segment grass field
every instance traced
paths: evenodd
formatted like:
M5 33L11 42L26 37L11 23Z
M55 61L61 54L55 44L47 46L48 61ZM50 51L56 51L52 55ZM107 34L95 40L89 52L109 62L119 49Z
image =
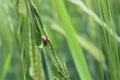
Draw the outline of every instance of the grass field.
M0 0L0 58L0 80L120 80L120 34L120 0Z

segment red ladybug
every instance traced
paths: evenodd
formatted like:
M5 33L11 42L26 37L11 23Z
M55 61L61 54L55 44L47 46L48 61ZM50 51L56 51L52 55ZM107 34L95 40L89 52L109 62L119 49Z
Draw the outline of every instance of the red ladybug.
M46 44L47 46L48 41L47 36L42 36L42 40L45 46Z

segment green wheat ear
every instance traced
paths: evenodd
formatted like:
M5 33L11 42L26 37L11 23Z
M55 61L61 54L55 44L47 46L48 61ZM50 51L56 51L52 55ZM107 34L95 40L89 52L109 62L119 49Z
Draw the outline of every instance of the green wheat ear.
M52 56L55 58L57 66L56 65L58 72L62 75L64 76L61 76L68 80L70 80L69 75L69 74L66 67L62 65L53 47L48 34L47 33L47 32L44 26L43 25L38 12L37 7L36 9L35 4L28 0L25 0L26 6L26 8L28 15L27 17L22 17L24 18L21 17L18 11L19 7L18 9L19 0L16 0L15 5L14 3L15 11L17 16L18 22L18 36L21 48L21 52L22 62L23 68L24 80L27 80L27 75L26 77L27 71L27 69L25 69L29 66L26 66L27 64L25 60L25 52L24 52L26 48L24 47L27 46L29 47L29 52L30 64L29 68L30 66L30 75L32 76L33 80L44 80L44 73L42 65L41 54L39 50L39 47L41 48L40 49L44 47L41 47L40 46L42 46L41 31L47 36L49 42L49 46L52 52ZM28 38L30 39L27 39L29 43L30 44L26 44L26 43L23 38L26 38L21 36L26 34L21 32L23 32L22 30L26 31L23 25L24 22L22 22L27 20L26 24L28 27L27 26L28 32L27 30ZM25 19L25 20L22 19L26 18ZM59 71L62 70L61 72Z
M56 64L57 72L61 75L62 75L63 78L67 80L70 80L70 77L68 72L67 67L66 68L64 64L63 66L59 58L56 53L54 48L52 44L52 41L51 41L46 28L43 24L39 14L38 11L38 10L33 2L32 6L34 11L36 15L35 18L36 16L36 21L38 21L38 24L41 26L37 28L41 29L42 29L42 31L46 36L48 40L47 44L48 44L52 52L52 55L56 62ZM41 27L42 28L40 28L40 27Z
M33 80L44 80L43 68L42 67L41 55L39 51L39 47L33 42L32 35L32 31L30 26L29 33L29 40L30 48L29 46L30 50L30 53L29 51L31 65L32 70L32 74Z
M29 46L29 50L30 64L32 71L32 76L33 80L44 80L44 75L42 66L41 55L39 51L39 47L37 46L41 45L41 34L39 28L38 30L38 26L34 17L35 17L34 12L31 11L33 11L29 0L26 0L26 5L29 16L27 16L28 23L26 24L29 25L28 29L27 27L29 35L28 36L29 39L28 40L29 44L27 44L22 40L24 40L22 36L22 30L26 28L23 28L22 23L22 18L19 13L18 10L18 8L19 0L16 0L14 5L16 14L17 15L18 23L18 36L21 48L21 54L23 66L24 76L24 80L28 79L26 77L26 67L27 63L25 63L25 56L24 52L25 50L24 46Z
M40 36L41 38L41 33L39 29L38 30L38 25L37 25L35 17L35 13L34 12L30 1L28 0L26 0L26 5L28 10L29 18L30 16L29 21L29 25L30 23L29 28L29 44L30 44L29 48L30 52L29 51L31 65L33 76L33 80L44 80L44 75L42 66L41 55L39 52L39 47L37 47L41 44L41 40Z

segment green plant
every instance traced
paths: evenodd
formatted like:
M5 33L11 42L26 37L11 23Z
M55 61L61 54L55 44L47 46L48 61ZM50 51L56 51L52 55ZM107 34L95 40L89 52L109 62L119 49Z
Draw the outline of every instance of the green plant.
M0 65L0 80L40 80L120 80L119 74L120 72L120 64L119 59L120 61L119 51L120 45L119 47L120 37L120 14L119 16L120 11L119 8L120 0L1 0L0 7Z

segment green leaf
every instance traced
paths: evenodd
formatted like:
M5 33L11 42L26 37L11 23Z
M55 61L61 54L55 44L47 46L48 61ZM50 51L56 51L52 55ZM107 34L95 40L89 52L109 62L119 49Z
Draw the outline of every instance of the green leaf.
M4 80L6 75L9 68L9 66L11 61L12 55L10 52L6 58L3 68L2 76L2 80Z
M92 80L91 75L89 71L87 63L81 47L80 46L76 36L76 34L71 22L68 14L66 10L65 6L63 2L63 0L54 0L55 2L55 4L57 8L60 19L62 23L63 28L65 32L67 41L70 49L71 51L72 56L76 67L79 75L80 76L82 80Z

